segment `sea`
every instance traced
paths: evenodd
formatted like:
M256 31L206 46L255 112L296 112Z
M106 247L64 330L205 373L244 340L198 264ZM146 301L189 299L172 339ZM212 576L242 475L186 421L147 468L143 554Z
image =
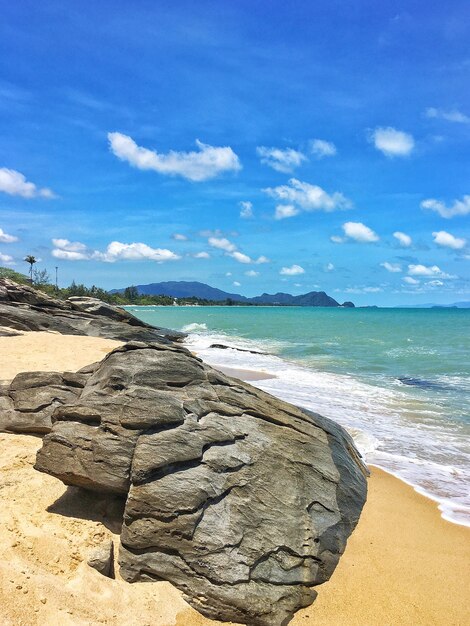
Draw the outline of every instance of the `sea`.
M189 306L185 307L131 306L127 309L146 322L187 332L186 346L210 365L261 371L274 376L251 384L286 401L319 413L336 421L349 431L366 462L390 472L437 502L442 515L447 521L470 526L470 310L461 309L325 308L297 307ZM221 343L225 348L211 346Z

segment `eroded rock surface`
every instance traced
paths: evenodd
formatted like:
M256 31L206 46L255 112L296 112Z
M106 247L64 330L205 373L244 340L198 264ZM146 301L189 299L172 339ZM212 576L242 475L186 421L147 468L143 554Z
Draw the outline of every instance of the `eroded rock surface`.
M95 336L124 341L138 340L143 341L153 341L165 343L181 340L186 334L163 328L157 328L143 322L120 307L107 304L95 298L73 297L64 302L25 285L20 285L4 277L0 282L0 326L21 331L55 331L62 334Z
M207 617L264 626L285 625L296 610L313 602L317 592L310 588L329 579L358 519L366 496L366 471L347 433L332 421L305 412L207 366L181 346L131 342L111 352L103 361L79 373L85 380L83 387L73 387L67 400L52 411L52 429L37 456L36 469L52 474L67 484L127 496L119 559L121 574L128 582L168 580L181 589L190 603ZM30 413L32 419L35 411L25 391ZM63 377L60 388L69 386Z
M0 385L0 431L7 432L17 432L43 434L50 432L52 425L52 413L56 407L73 402L80 394L88 378L84 374L67 372L63 373L53 372L25 372L17 375L12 382Z

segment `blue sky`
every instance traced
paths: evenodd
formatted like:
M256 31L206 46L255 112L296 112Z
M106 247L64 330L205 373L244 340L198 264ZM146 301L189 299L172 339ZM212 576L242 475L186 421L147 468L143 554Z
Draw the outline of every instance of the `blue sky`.
M447 3L367 1L205 1L70 2L25 0L3 5L0 40L0 263L26 272L25 254L34 254L52 275L58 265L61 286L74 280L109 288L167 280L199 280L226 290L253 296L264 291L299 293L322 289L341 301L382 305L470 300L470 51L470 6L467 0Z

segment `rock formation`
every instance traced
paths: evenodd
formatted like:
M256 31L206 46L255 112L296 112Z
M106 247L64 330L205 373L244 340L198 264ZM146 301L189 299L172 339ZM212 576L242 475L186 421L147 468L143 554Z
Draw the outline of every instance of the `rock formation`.
M24 331L55 331L63 334L96 336L123 341L131 340L164 342L181 340L187 335L169 329L153 327L118 307L104 303L97 299L85 297L72 297L65 301L59 300L25 285L20 285L8 279L0 279L0 327Z
M295 611L312 603L317 593L311 588L329 579L357 522L366 497L366 470L348 434L334 422L290 405L208 366L178 343L166 342L129 342L78 373L35 373L18 375L11 384L0 389L0 428L17 432L47 432L37 456L36 469L55 476L63 482L97 492L121 495L126 498L119 556L120 573L128 582L168 580L184 592L187 601L207 617L262 626L286 625Z
M110 539L104 541L102 545L94 550L90 555L87 562L89 566L93 568L103 575L110 578L114 578L114 545L112 540Z

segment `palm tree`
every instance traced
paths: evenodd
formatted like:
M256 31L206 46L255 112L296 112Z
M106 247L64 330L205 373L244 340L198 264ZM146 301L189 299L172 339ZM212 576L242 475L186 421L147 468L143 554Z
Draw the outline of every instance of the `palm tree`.
M33 266L37 261L35 257L31 255L29 255L25 257L24 261L30 264L30 277L31 285L33 285Z

